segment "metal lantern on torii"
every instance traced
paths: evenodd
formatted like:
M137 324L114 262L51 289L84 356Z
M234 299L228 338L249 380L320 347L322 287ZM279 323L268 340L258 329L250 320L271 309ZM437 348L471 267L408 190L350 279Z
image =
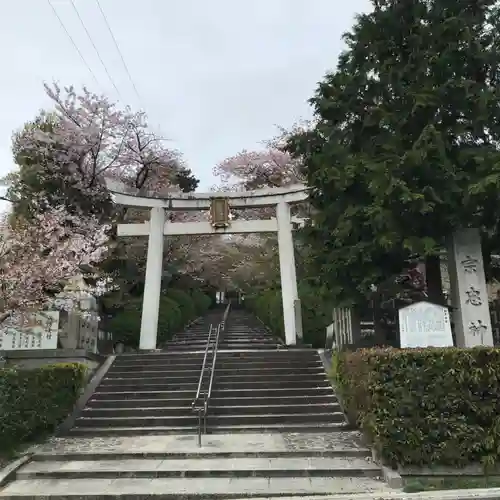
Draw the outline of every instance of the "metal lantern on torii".
M232 217L228 198L217 197L210 200L210 210L209 214L211 226L216 229L224 228L228 228L230 224Z

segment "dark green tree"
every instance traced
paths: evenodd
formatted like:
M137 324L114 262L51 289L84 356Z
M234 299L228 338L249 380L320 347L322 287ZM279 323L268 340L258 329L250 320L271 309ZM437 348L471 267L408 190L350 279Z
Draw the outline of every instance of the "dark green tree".
M324 77L311 101L315 118L313 127L290 136L286 150L303 162L304 173L311 188L314 226L306 228L304 235L313 249L313 262L320 280L328 285L338 303L357 302L369 295L371 287L402 271L409 258L415 255L425 258L430 270L436 270L436 256L453 230L462 227L480 227L487 241L498 233L500 172L500 7L499 0L372 0L373 12L359 16L352 32L343 35L348 49L340 55L337 70Z

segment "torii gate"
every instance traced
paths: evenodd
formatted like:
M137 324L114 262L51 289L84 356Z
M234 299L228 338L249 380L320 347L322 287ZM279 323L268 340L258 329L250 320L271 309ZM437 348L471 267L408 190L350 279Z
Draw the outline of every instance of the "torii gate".
M183 193L170 194L163 198L146 195L130 194L124 184L109 180L107 184L116 204L124 206L150 208L150 221L138 224L118 224L118 236L148 236L147 260L139 346L141 350L151 350L156 349L163 260L164 235L188 235L233 234L268 232L277 232L284 321L285 341L287 345L296 345L297 337L302 338L302 325L298 295L292 230L294 223L302 224L303 220L291 217L290 206L308 199L308 190L305 185L299 184L283 188L272 188L245 192ZM262 208L276 206L276 217L272 219L231 221L230 209ZM196 222L166 222L165 210L172 211L210 211L211 220Z

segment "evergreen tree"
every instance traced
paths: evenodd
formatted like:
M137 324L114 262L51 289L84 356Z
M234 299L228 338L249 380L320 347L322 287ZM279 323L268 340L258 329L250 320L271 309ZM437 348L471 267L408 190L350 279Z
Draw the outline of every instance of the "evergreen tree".
M327 75L310 101L315 113L314 127L291 136L286 148L296 159L301 159L307 181L312 188L311 201L315 209L314 226L307 229L305 236L312 245L319 278L329 286L339 303L355 302L368 295L371 285L380 283L385 277L401 272L409 256L417 254L435 266L437 254L450 233L459 227L480 227L487 238L498 234L500 171L500 154L498 146L500 137L500 2L495 0L373 0L373 12L359 16L353 30L344 36L348 48L340 57L337 70Z

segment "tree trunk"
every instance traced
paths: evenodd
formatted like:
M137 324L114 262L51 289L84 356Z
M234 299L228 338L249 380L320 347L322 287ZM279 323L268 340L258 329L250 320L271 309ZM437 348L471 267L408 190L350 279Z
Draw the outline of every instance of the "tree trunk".
M428 297L429 301L435 303L442 305L445 303L442 285L441 268L440 255L433 255L431 256L427 256L425 260L425 273Z
M375 292L373 296L373 311L374 333L374 343L379 346L387 344L387 338L385 328L382 322L381 297L380 292Z

